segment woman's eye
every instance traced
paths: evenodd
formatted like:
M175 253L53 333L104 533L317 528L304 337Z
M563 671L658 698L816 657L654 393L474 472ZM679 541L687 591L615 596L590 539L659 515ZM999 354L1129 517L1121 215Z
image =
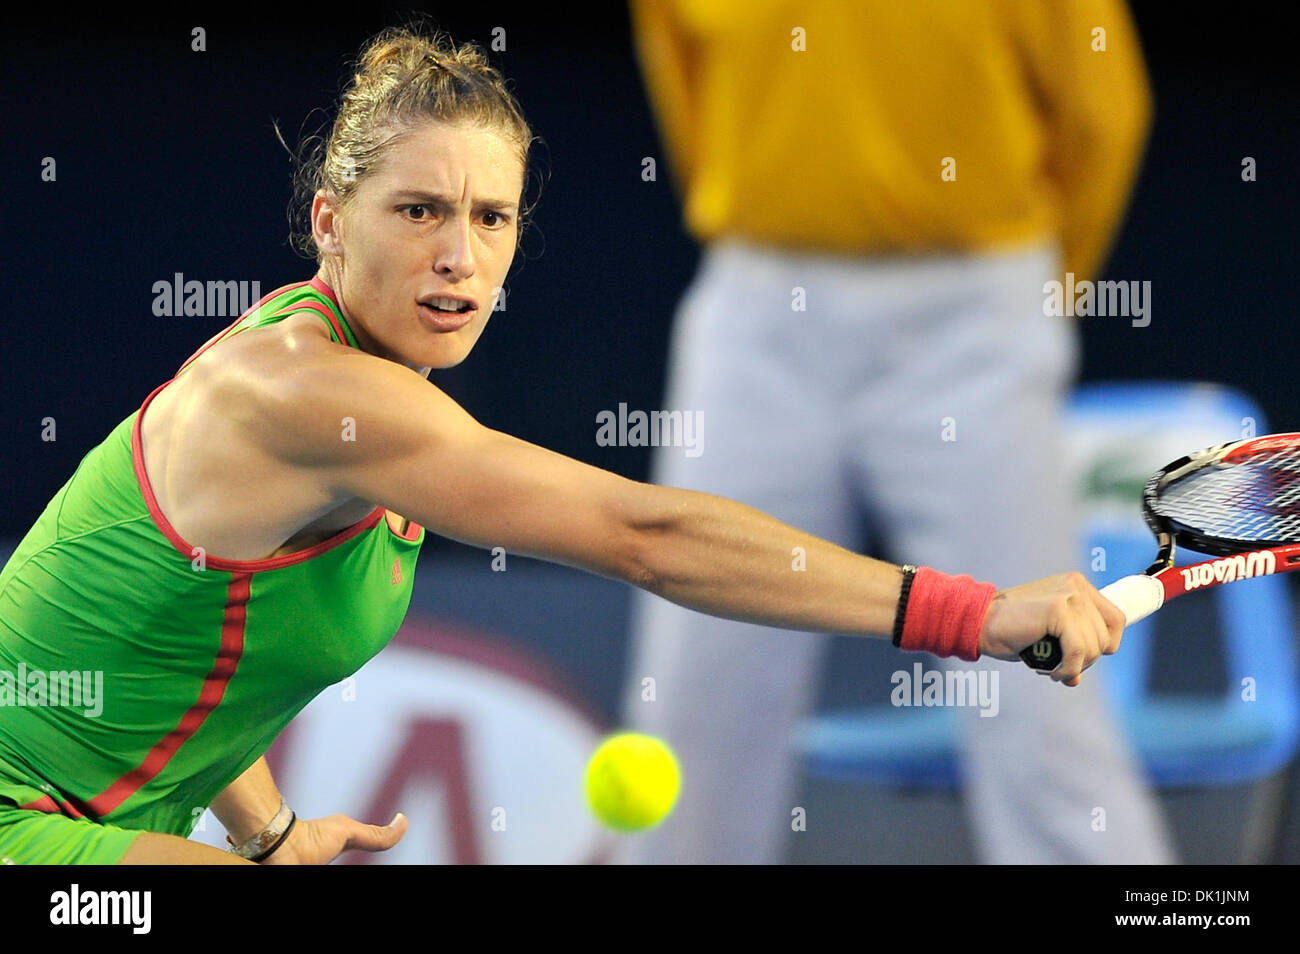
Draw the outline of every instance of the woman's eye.
M402 209L411 220L422 221L432 219L432 214L428 206L420 204L406 206ZM498 211L488 210L483 213L483 223L490 228L496 228L508 223L508 217Z

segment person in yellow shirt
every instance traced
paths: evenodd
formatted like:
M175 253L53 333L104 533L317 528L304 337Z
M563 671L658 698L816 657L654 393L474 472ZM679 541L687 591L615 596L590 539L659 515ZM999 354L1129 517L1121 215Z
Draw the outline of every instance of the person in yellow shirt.
M634 37L687 226L704 247L700 267L677 312L665 407L699 414L709 427L706 452L692 456L673 446L656 449L654 481L729 496L848 547L861 548L865 526L897 560L965 568L994 581L1074 569L1073 504L1064 473L1061 408L1079 365L1076 319L1044 315L1044 283L1098 277L1122 217L1151 121L1151 98L1137 35L1122 0L1075 0L1071 3L849 0L811 4L780 0L632 0ZM625 721L671 741L691 782L667 823L627 845L625 862L778 862L797 791L793 730L811 705L828 640L711 618L638 593ZM1062 695L1024 667L1000 667L1000 716L962 709L967 808L981 861L1001 863L1166 863L1175 859L1164 822L1096 683ZM1096 806L1107 806L1108 832L1094 832L1090 823ZM656 679L656 702L640 696L644 676Z

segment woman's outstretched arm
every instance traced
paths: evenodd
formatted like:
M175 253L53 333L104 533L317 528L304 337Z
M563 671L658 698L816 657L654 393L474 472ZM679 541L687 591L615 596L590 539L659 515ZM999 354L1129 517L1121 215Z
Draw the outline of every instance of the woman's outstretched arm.
M324 493L353 495L386 506L437 533L469 544L547 559L632 583L684 606L714 615L790 629L884 636L892 630L902 577L900 568L853 553L739 503L707 494L635 482L482 426L440 390L414 371L383 359L323 347L264 387L264 413L256 415L266 449L298 468ZM1006 660L1050 631L1062 637L1066 660L1053 677L1071 684L1100 655L1117 649L1124 617L1079 574L1065 574L997 593L980 634L980 651Z

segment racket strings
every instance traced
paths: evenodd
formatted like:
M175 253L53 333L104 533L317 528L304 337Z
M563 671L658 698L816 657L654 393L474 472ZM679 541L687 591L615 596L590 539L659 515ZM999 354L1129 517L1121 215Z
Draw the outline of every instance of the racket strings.
M1300 443L1274 447L1227 462L1211 463L1179 479L1161 490L1152 509L1159 515L1199 531L1202 535L1243 541L1289 543L1300 542Z

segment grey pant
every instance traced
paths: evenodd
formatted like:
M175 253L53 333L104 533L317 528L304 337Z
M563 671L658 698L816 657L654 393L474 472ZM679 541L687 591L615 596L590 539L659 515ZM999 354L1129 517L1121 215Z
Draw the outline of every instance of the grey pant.
M878 528L892 559L974 576L1006 587L1077 567L1072 495L1063 468L1062 402L1077 370L1078 343L1070 320L1043 316L1043 283L1061 273L1055 249L1043 246L998 254L861 261L825 258L726 242L707 249L699 272L678 309L665 409L702 413L702 453L691 457L680 447L656 448L653 479L658 483L706 491L747 503L792 525L850 548L860 547L864 524ZM685 784L677 810L658 830L624 841L623 862L778 863L798 789L791 735L815 699L828 638L715 619L638 592L624 718L628 725L665 737L680 754ZM992 863L1168 863L1174 861L1162 818L1107 707L1095 666L1073 690L1010 663L979 661L999 671L1000 713L991 719L961 708L967 810L981 858ZM887 704L890 686L864 686L863 704ZM900 669L920 660L935 669L933 656L899 654ZM655 679L656 700L642 700L642 679ZM1097 807L1105 811L1105 831L1094 830ZM802 289L806 310L794 310Z

